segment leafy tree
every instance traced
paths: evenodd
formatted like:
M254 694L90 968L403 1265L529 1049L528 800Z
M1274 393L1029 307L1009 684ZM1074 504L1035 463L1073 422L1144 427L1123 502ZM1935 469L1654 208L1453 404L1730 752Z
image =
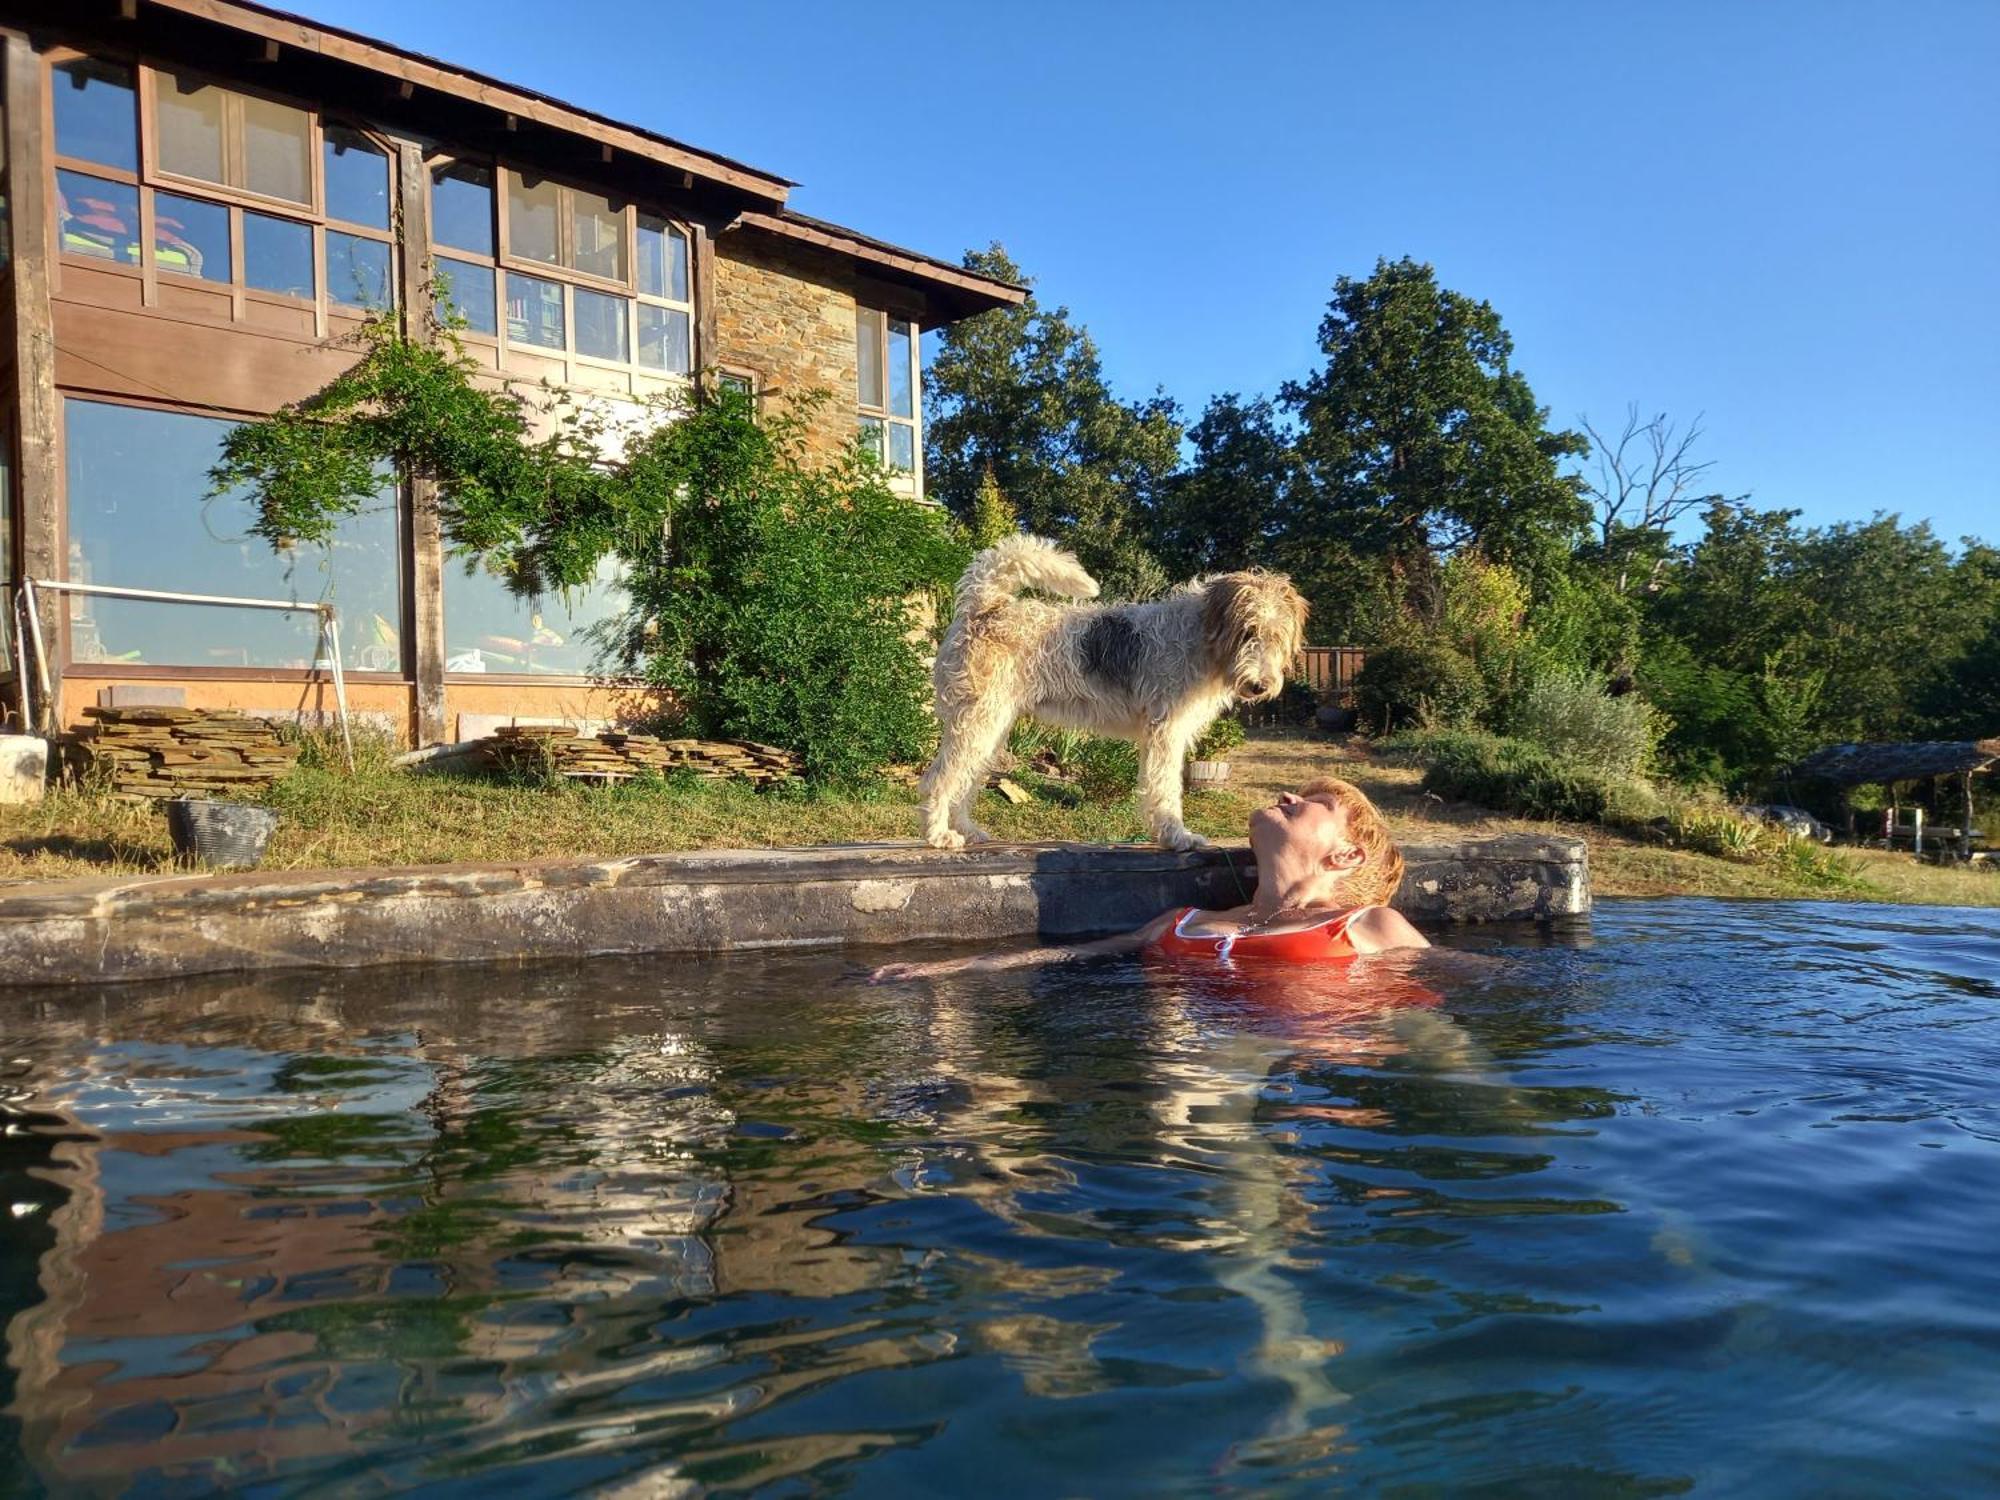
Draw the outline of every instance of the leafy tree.
M1247 401L1233 392L1214 396L1188 434L1193 447L1192 462L1162 485L1150 519L1152 549L1170 572L1177 577L1276 563L1286 518L1286 498L1297 476L1298 460L1289 435L1281 426L1274 403L1268 397Z
M990 547L1006 536L1019 531L1019 517L1013 506L1001 491L992 472L989 468L982 475L965 525L973 547L979 551Z
M1160 591L1167 579L1144 545L1143 510L1179 463L1182 428L1171 402L1159 396L1140 404L1123 403L1109 391L1095 345L1064 308L1045 309L1031 296L1024 304L990 311L943 329L926 381L926 481L932 493L962 519L970 519L982 478L989 470L1029 531L1055 538L1073 550L1110 593L1140 597ZM966 268L1018 284L1031 284L998 244L964 257Z
M1440 287L1432 267L1407 259L1380 262L1367 280L1340 277L1318 334L1325 365L1304 381L1286 385L1284 395L1303 425L1298 447L1306 475L1286 527L1292 547L1341 546L1408 567L1470 545L1533 576L1562 564L1589 518L1578 480L1557 473L1560 460L1586 452L1585 439L1573 432L1551 430L1524 377L1511 367L1512 342L1491 305Z

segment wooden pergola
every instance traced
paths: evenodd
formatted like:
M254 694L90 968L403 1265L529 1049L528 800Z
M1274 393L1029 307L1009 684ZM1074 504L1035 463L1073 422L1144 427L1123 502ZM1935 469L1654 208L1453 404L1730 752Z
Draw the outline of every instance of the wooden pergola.
M1964 815L1959 840L1961 857L1970 857L1973 819L1972 777L2000 762L2000 737L1971 741L1840 743L1815 752L1792 767L1792 777L1828 782L1843 789L1859 785L1879 784L1888 790L1893 804L1896 783L1957 775L1962 786Z

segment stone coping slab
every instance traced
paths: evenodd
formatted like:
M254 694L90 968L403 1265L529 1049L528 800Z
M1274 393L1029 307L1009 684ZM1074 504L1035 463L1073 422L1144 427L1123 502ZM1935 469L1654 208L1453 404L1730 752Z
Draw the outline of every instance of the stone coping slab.
M1238 905L1255 885L1255 866L1244 846L1176 854L1153 846L989 845L950 853L912 844L873 844L454 865L93 879L0 888L0 985L108 983L214 972L655 953L705 954L747 949L1070 937L1129 929L1176 905ZM1580 839L1515 835L1456 844L1404 846L1408 871L1397 904L1417 921L1541 920L1587 914L1590 898L1586 852Z

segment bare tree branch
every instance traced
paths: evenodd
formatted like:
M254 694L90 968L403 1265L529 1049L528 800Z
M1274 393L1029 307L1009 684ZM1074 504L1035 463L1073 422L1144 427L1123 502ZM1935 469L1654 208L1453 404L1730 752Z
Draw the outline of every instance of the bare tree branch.
M1696 460L1693 453L1704 432L1701 413L1681 430L1663 412L1642 423L1636 402L1628 405L1625 423L1615 443L1599 431L1586 416L1580 419L1596 460L1596 475L1584 477L1584 491L1594 506L1601 544L1608 556L1622 532L1664 532L1687 511L1718 497L1699 488L1702 476L1713 467L1713 460Z

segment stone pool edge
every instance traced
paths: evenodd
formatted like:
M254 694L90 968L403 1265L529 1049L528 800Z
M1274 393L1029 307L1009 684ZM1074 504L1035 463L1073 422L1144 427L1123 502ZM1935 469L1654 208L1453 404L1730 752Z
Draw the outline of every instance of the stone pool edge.
M640 954L707 954L759 949L1068 937L1127 929L1174 905L1237 905L1254 882L1254 864L1243 846L1179 853L1146 846L992 845L949 853L911 844L871 844L392 868L108 878L0 888L0 986L125 982L201 973ZM1512 835L1450 844L1405 846L1408 869L1397 904L1419 922L1546 920L1587 914L1591 903L1586 849L1581 839Z

